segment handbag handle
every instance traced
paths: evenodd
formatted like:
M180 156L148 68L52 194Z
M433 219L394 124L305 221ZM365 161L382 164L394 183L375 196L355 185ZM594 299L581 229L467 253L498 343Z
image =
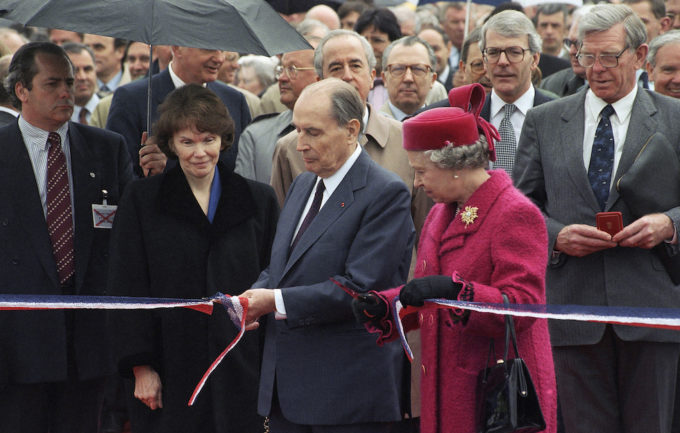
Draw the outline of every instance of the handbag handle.
M505 345L504 356L503 360L507 363L508 355L510 339L511 337L515 353L515 358L520 358L520 356L517 347L516 331L515 330L513 316L505 314L505 319L506 330L505 337ZM505 306L509 306L509 300L506 294L503 293L502 295Z

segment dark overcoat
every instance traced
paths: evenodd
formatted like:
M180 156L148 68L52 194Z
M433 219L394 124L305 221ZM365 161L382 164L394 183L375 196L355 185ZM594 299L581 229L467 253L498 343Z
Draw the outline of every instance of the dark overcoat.
M222 191L214 219L211 224L197 202L179 165L164 174L132 183L121 203L113 230L110 290L118 295L181 298L203 298L219 292L229 295L237 295L248 289L268 263L278 215L278 206L272 189L267 185L247 180L229 170L219 163ZM260 430L262 420L256 414L256 406L261 346L261 332L249 332L213 373L193 407L186 406L192 391L211 363L236 335L236 328L217 304L212 315L184 308L112 313L112 326L116 331L116 347L121 373L129 376L134 365L152 365L161 377L163 403L156 432L247 432Z

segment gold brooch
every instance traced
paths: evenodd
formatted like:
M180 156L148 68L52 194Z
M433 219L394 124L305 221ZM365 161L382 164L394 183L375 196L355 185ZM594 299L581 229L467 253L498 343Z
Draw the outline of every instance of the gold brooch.
M466 206L464 211L461 214L461 219L465 224L466 229L470 224L474 223L474 222L478 215L477 213L478 209L479 208L475 207Z

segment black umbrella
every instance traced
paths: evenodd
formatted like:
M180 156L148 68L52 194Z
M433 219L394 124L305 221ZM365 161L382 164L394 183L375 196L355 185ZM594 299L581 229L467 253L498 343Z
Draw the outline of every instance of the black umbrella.
M108 36L143 42L152 45L172 45L243 52L264 55L273 55L285 52L311 48L308 43L263 0L0 0L0 17L26 25L61 29Z
M26 25L61 29L133 40L151 45L176 45L189 47L233 51L264 55L273 55L285 52L312 48L305 39L263 0L0 0L0 17ZM149 111L151 103L151 77L149 74L148 97Z

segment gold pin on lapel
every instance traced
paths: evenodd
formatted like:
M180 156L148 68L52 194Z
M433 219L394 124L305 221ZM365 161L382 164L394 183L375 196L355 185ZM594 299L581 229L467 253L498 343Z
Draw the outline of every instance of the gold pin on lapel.
M477 213L478 209L477 207L466 206L464 211L462 212L461 213L461 219L465 224L466 229L470 224L474 223L474 222L478 215Z

